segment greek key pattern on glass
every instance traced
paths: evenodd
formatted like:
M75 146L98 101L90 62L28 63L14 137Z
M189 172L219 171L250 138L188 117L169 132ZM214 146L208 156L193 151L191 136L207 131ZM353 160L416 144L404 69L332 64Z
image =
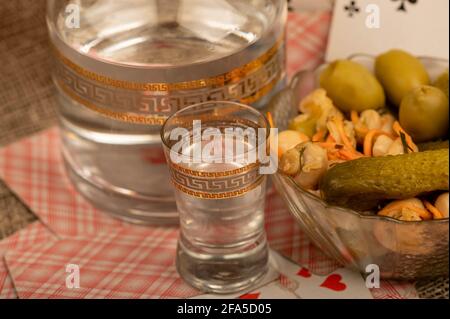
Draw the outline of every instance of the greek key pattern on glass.
M239 174L230 175L225 172L220 172L222 176L210 177L203 177L198 174L193 175L189 174L184 171L176 170L173 166L171 172L172 180L176 188L183 192L195 197L213 199L227 198L240 196L255 188L257 186L262 182L263 178L259 173L259 168L252 165L246 170Z
M284 54L279 48L282 43L279 43L261 57L243 67L217 77L203 80L171 84L157 83L136 83L113 80L84 69L57 52L56 75L56 81L63 91L78 102L98 113L116 120L142 124L160 125L173 113L189 105L210 101L230 100L248 104L256 102L272 90L281 78L283 72Z

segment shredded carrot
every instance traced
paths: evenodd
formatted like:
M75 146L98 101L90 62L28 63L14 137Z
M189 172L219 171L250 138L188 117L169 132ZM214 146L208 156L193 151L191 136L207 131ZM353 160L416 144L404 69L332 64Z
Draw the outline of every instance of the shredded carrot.
M397 205L394 205L390 207L387 207L382 210L378 213L378 215L383 216L389 216L390 213L394 211L405 209L405 208L413 211L417 213L421 219L422 218L424 220L428 220L432 219L433 215L431 213L424 209L422 209L413 205L410 205L402 203L398 203Z
M412 207L407 207L414 211L416 211L423 220L429 220L433 219L433 217L431 213L426 210L418 208L419 207L411 206Z
M393 125L393 129L395 133L399 136L401 136L401 134L404 134L406 141L406 142L411 150L413 150L417 149L417 147L413 141L410 135L403 129L398 121L395 121Z
M339 149L345 146L341 145L343 144L339 144L334 142L321 142L323 143L319 143L318 145L324 148L329 149Z
M326 142L321 143L317 144L328 151L328 159L331 160L352 160L360 158L364 156L364 155L354 150L348 150L344 145L336 143Z
M270 128L274 128L275 127L274 125L273 118L271 114L271 112L267 112L267 117L270 127Z
M392 135L383 131L375 129L371 129L373 130L369 130L364 139L364 155L371 157L373 154L372 155L374 141L373 141L375 137L382 135L388 136L388 137L392 138Z
M340 137L343 143L341 144L336 143L335 139L330 134L325 141L319 144L323 148L327 149L328 153L328 160L352 160L365 156L358 152L354 147L345 132L343 120L339 118L335 118L331 120L335 123Z
M326 132L326 130L322 129L321 129L312 137L312 141L315 142L319 142L323 140L325 136Z
M352 144L345 133L344 126L342 119L338 118L336 118L335 121L334 121L338 129L339 135L340 135L344 145L349 148L349 149L354 150L354 148Z
M358 124L359 124L360 119L358 114L357 111L351 111L351 117L352 123L356 126Z
M422 219L425 220L431 220L433 217L431 213L426 210L422 209L412 206L407 208L417 212Z
M356 111L352 111L351 114L351 120L354 125L355 131L359 134L363 136L364 136L368 133L369 129L365 126L360 123L360 118L357 112Z
M355 131L359 134L363 136L365 136L369 131L370 130L365 127L356 127L355 125Z
M328 135L327 139L324 141L327 143L336 143L336 142L332 136L330 135L332 134Z
M328 159L329 161L336 160L340 160L340 158L337 152L328 152Z
M340 144L338 144L330 142L321 142L323 143L318 143L319 146L323 148L327 151L327 156L328 160L336 160L340 159L339 152L338 154Z
M429 202L425 200L423 202L425 206L433 215L434 219L441 219L443 218L443 214L433 205Z
M372 155L373 140L376 135L377 135L378 131L376 130L370 130L366 135L364 139L364 146L363 144L364 151L364 155L371 157Z
M340 150L339 149L338 153L340 157L340 159L348 160L352 160L357 159L363 157L363 155L355 152L344 149Z

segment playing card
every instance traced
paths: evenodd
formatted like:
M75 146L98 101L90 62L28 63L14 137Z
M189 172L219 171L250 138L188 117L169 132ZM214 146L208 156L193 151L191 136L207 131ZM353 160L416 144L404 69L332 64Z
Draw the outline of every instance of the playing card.
M3 260L3 258L0 258L0 299L13 299L17 298L17 294L16 293L10 276L9 276L7 268Z
M414 285L408 282L401 282L385 280L380 282L380 288L375 288L371 289L371 293L372 293L375 299L420 299Z
M0 149L0 176L8 185L30 208L46 226L60 236L96 235L100 232L109 232L121 227L124 223L97 210L80 195L76 191L67 178L60 152L61 148L60 144L59 131L56 127L22 140Z
M261 281L257 283L254 287L250 288L247 292L243 292L232 294L223 295L213 294L205 294L193 297L192 299L233 299L237 298L242 299L269 299L273 298L284 299L285 297L296 298L289 290L283 287L280 283L280 274L276 266L276 262L274 259L274 252L271 250L269 250L269 268L267 273Z
M243 299L258 299L261 295L263 289L267 296L270 292L266 288L272 283L278 279L279 275L278 271L273 267L269 265L269 270L262 280L259 282L247 292L243 292L231 294L204 294L196 296L191 299L234 299L238 298Z
M49 231L41 222L35 222L28 225L28 226L9 237L0 241L0 299L8 299L17 298L17 295L15 291L14 286L3 258L5 253L10 250L22 250L31 247L36 247L43 244L51 242L56 240L56 236Z
M355 53L364 53L376 55L394 48L403 49L415 55L436 57L448 59L449 53L449 0L435 0L431 1L421 0L336 0L326 56L328 62L336 59L345 58Z
M129 226L115 232L107 233L102 233L93 238L64 239L36 248L28 249L24 251L11 251L6 254L5 259L19 297L24 298L178 298L191 297L200 293L184 283L177 273L174 263L178 230L174 228Z
M333 2L333 0L288 0L289 11L293 11L297 12L314 11L319 10L323 11L327 10L331 10Z
M285 288L280 282L280 276L276 281L272 282L265 286L240 296L239 299L298 299L298 296L296 296L295 292Z
M328 275L322 276L315 275L307 268L295 264L278 254L273 254L277 269L290 280L297 283L299 285L289 284L295 289L295 293L299 298L308 299L371 299L373 298L368 288L366 287L365 282L360 274L352 270L344 268L339 268Z
M253 287L247 292L226 295L206 294L194 297L192 299L232 299L236 298L241 299L295 299L302 298L299 293L300 286L299 281L296 277L299 269L299 266L289 261L273 250L269 250L269 272L261 282L260 281L256 287Z
M253 290L246 293L234 294L223 295L211 294L206 294L197 296L190 299L299 299L296 295L290 291L282 287L279 282L277 277L275 280L261 287L257 288L253 288Z

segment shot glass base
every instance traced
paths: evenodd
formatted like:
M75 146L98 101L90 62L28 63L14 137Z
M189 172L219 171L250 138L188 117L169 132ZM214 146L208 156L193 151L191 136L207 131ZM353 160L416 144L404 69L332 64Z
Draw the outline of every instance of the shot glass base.
M220 252L191 250L192 247L181 238L178 245L176 262L177 270L180 275L189 285L206 293L223 294L231 294L240 292L244 292L258 283L268 271L268 250L265 235L262 235L263 239L254 245L253 249L236 253L230 252Z

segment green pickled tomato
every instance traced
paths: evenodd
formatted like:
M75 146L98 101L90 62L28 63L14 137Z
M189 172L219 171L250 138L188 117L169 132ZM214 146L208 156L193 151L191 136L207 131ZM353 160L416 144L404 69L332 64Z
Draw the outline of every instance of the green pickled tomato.
M449 96L449 72L447 69L447 71L440 75L433 85L438 88L441 89L446 95L448 99Z
M429 76L423 64L417 58L402 50L391 50L377 57L375 63L375 74L383 86L388 98L395 106L399 106L404 96L416 87L423 85L428 85L430 81Z
M296 121L295 119L289 123L289 130L293 130L304 134L311 138L312 138L316 131L317 119L318 118L313 117L309 117L301 121Z
M449 128L449 101L446 95L440 89L430 86L425 85L414 89L404 97L400 105L399 118L401 126L410 134L415 142L426 142L446 136Z
M363 66L357 63L347 60L339 60L330 64L320 75L320 86L326 90L327 94L341 111L347 112L356 111L361 112L368 109L378 109L385 106L385 95L382 86L371 72Z

